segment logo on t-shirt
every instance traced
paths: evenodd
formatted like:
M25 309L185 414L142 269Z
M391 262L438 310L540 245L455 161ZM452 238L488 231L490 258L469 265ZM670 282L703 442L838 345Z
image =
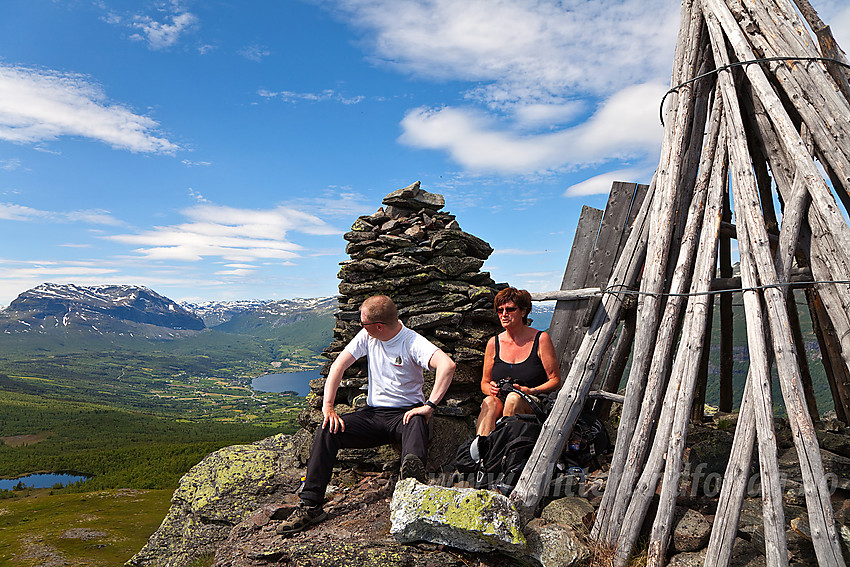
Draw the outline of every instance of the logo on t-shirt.
M403 362L401 356L397 356L393 362L394 365L397 366L402 366L403 364Z

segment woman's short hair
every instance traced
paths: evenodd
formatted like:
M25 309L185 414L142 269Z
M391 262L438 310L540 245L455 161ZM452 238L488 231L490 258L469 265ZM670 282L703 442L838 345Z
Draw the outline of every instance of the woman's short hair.
M398 321L398 312L397 307L391 298L385 295L376 295L366 299L361 306L360 311L365 314L369 322L380 322L391 325Z
M532 308L532 301L530 293L526 290L522 290L512 287L508 287L498 292L494 299L494 310L508 302L513 302L523 313L522 319L524 324L528 325L528 316Z

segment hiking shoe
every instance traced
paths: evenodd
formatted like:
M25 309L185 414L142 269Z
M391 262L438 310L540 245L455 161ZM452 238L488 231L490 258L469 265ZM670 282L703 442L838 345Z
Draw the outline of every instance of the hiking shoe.
M276 527L276 533L280 535L291 535L302 531L309 527L322 521L327 517L327 513L321 506L311 507L307 506L302 503L294 509L290 516Z
M409 454L404 457L401 465L400 474L400 479L412 478L423 484L427 483L426 471L421 459L417 455Z

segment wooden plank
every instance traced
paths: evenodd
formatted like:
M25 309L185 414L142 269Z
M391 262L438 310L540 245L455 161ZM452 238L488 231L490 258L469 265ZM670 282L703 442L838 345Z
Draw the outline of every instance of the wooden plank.
M535 292L530 294L533 301L549 301L553 300L562 301L572 301L602 296L602 289L597 286L592 288L585 288L570 290L564 290L544 292Z
M719 410L727 413L732 411L733 405L733 372L734 322L732 304L732 296L729 292L720 295L720 364L719 387ZM732 278L731 245L731 237L721 234L719 245L719 269L721 278ZM731 210L728 190L724 197L723 221L731 223Z
M583 288L600 287L608 281L615 261L618 256L627 237L626 224L632 205L636 187L635 183L613 182L607 204L600 223L598 233L584 273L584 279L576 285ZM566 331L561 343L555 346L560 359L562 375L566 375L569 371L570 365L590 323L590 319L601 298L597 297L588 301L573 301L561 318ZM556 310L566 306L556 304Z
M581 213L562 282L561 290L573 290L583 288L587 269L597 238L603 214L602 210L584 206ZM568 371L570 363L563 354L570 335L573 331L574 313L582 307L579 303L572 301L560 301L556 304L549 330L556 353L560 355L561 371L562 377Z

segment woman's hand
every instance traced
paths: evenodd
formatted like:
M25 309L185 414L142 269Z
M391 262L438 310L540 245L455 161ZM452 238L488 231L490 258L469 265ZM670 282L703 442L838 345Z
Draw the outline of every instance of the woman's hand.
M495 381L490 381L489 384L490 395L497 397L498 397L500 393L500 389L498 385Z
M536 388L531 388L517 384L513 384L513 387L523 393L529 395L535 396L539 393L538 392Z

